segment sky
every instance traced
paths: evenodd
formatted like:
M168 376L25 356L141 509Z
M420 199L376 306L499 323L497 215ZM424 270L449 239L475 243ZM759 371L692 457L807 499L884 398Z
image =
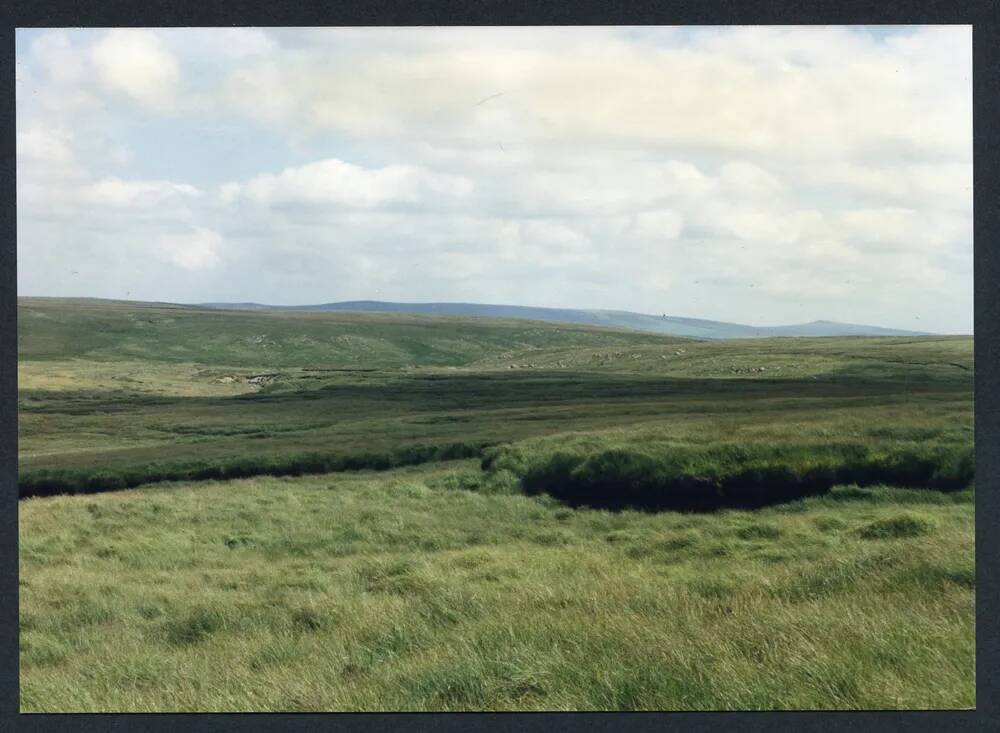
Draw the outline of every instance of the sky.
M445 301L624 310L767 325L833 320L944 333L973 333L971 27L727 27L216 29L29 29L16 32L18 286L20 295L81 296L190 303L220 301L301 304L367 299L413 302Z

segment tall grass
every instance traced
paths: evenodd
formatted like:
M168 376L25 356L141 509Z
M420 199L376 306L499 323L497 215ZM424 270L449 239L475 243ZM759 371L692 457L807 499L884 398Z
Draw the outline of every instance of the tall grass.
M656 507L770 503L824 490L837 481L888 482L953 489L971 477L972 405L971 339L786 339L685 345L681 355L659 336L523 322L336 314L227 312L96 301L23 300L19 325L19 480L21 496L96 492L167 480L201 480L380 468L475 455L484 446L512 443L531 458L515 472L529 492L546 491L572 502ZM590 445L584 456L562 437L586 435ZM767 364L767 379L732 369ZM246 381L256 375L275 375L275 381L259 389Z
M440 445L412 445L381 452L369 452L352 455L311 453L297 455L259 456L246 456L210 461L156 462L132 468L100 469L39 469L23 474L19 479L19 493L22 498L66 494L87 494L133 488L145 484L166 481L200 481L245 478L260 475L289 476L363 470L387 470L396 467L479 456L485 444L459 442Z
M615 508L711 510L723 507L759 507L827 492L836 484L889 484L912 487L954 490L968 487L974 476L973 446L957 444L913 446L890 445L874 447L860 443L794 444L790 445L726 444L700 448L685 446L653 450L643 447L615 447L601 450L581 451L536 448L529 443L488 448L481 464L485 470L507 470L518 476L529 494L545 493L574 505Z
M724 507L759 507L823 493L837 484L886 484L944 490L967 488L974 478L973 446L947 444L918 447L882 446L875 448L857 443L773 445L749 444L724 444L706 448L676 447L655 451L647 447L615 447L590 452L537 448L530 442L501 446L462 442L439 445L411 445L388 451L343 455L314 453L297 455L240 457L228 460L154 463L130 469L40 469L24 474L18 483L21 497L92 493L130 488L159 481L194 481L242 478L260 475L286 476L361 470L385 470L401 466L482 456L483 470L511 472L527 494L546 493L569 504L608 508L712 510Z
M656 336L545 324L385 316L235 313L99 302L19 301L19 470L21 495L19 560L21 709L30 711L727 709L967 707L975 704L973 492L958 490L972 481L972 339L779 339L749 343L675 344ZM262 389L247 380L261 374L280 375ZM712 513L628 509L714 509Z
M975 623L974 506L971 492L846 487L779 507L700 514L570 509L547 497L484 490L491 479L470 460L364 473L159 485L130 492L28 499L20 507L20 684L22 711L635 710L955 708L975 706Z

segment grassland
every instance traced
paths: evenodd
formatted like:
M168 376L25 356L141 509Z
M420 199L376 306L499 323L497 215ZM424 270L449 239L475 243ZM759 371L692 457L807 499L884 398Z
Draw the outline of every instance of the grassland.
M845 338L700 342L606 329L515 321L366 314L213 311L152 304L23 299L19 301L19 480L21 500L21 679L24 710L655 709L970 707L974 705L972 339L961 337Z
M808 472L816 444L841 460L817 468L842 468L839 480L900 481L954 488L971 479L971 338L782 339L740 342L698 342L604 329L523 322L391 315L233 312L89 302L25 300L20 311L19 434L21 492L26 495L103 490L135 486L152 481L311 473L348 468L384 468L435 459L479 455L484 448L554 436L542 444L552 454L562 442L605 444L662 455L710 445L739 447L707 462L739 473L748 462L773 466L774 447L792 447L800 457L791 468ZM816 472L802 480L804 492L814 482ZM827 489L836 472L820 481Z
M473 461L372 473L166 485L128 492L25 500L21 506L22 706L24 710L312 710L938 708L974 706L973 502L970 493L851 488L770 509L703 514L579 511L496 484L487 486Z

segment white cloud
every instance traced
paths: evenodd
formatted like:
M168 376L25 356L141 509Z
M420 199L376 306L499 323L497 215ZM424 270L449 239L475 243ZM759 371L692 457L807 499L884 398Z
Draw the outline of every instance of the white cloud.
M391 166L375 169L367 169L336 159L329 159L297 167L289 168L277 174L261 174L242 184L229 184L222 189L223 198L229 202L242 198L262 206L329 206L359 209L369 209L397 205L419 205L432 208L442 205L447 206L468 196L472 190L472 182L456 176L431 172L421 168L406 166Z
M82 197L87 202L99 205L122 207L148 207L161 205L167 201L200 196L199 190L191 185L162 181L125 180L115 177L108 177L88 185L81 189Z
M972 222L970 217L938 212L931 213L914 209L888 207L875 209L856 209L845 211L839 217L841 226L847 239L876 249L908 252L915 256L919 256L929 250L945 248L962 241L972 242Z
M955 331L971 329L971 50L969 28L918 27L881 40L867 31L847 28L735 28L207 29L36 32L18 47L18 212L21 283L37 291L67 289L57 273L65 261L83 273L91 262L105 262L138 298L299 302L376 297L404 300L468 300L614 308L770 323L826 318Z
M344 53L340 45L354 40L350 31L329 34L331 41L235 70L227 81L228 98L243 113L285 126L363 136L389 135L494 146L495 141L565 144L570 141L613 141L630 145L679 145L789 157L830 157L860 154L869 140L887 136L904 141L919 154L944 146L952 156L969 156L961 141L971 122L967 75L943 72L925 60L928 56L948 71L962 65L946 61L946 54L967 54L968 30L919 29L897 52L867 37L839 28L734 28L701 35L696 42L677 46L628 43L614 29L549 29L537 46L525 46L525 31L510 29L466 29L449 48L434 42L441 34L426 33L426 44L377 43L369 52ZM929 105L949 83L947 110Z
M50 129L34 127L22 131L18 131L16 135L16 151L19 162L26 166L42 166L47 167L54 166L65 167L74 165L76 161L69 143L70 133L63 129Z
M73 135L68 129L57 127L30 126L18 130L16 134L16 171L19 208L34 201L52 201L62 198L67 192L69 187L86 179L86 174L73 149Z
M99 79L108 89L125 94L141 104L157 110L165 110L174 106L179 79L178 63L157 34L146 29L116 29L108 32L103 39L92 48L91 55Z
M649 239L676 239L682 230L683 222L683 217L675 211L669 210L644 211L635 216L635 234L639 237Z
M723 192L732 195L752 199L773 197L783 195L786 186L775 176L769 172L753 164L738 161L723 164L720 174L720 181Z
M217 233L208 229L199 227L182 234L170 234L162 236L159 241L160 252L169 262L185 270L196 271L210 269L218 266L222 261L219 252L222 245L222 237Z
M277 50L278 45L265 29L257 28L223 28L212 28L210 32L192 33L190 28L177 28L157 29L157 34L172 51L187 60L197 59L201 61L214 62L240 60L266 55Z
M80 49L74 45L69 32L65 30L48 31L41 36L32 44L31 54L50 79L60 84L67 85L76 83L81 81L86 73L86 67L81 56Z

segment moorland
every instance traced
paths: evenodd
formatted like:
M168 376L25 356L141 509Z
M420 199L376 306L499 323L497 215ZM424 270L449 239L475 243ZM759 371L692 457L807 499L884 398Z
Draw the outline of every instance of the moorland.
M23 298L18 301L21 700L22 710L362 710L938 708L975 706L973 339L962 336L780 338L704 341L578 324L388 313L229 310L117 301Z

